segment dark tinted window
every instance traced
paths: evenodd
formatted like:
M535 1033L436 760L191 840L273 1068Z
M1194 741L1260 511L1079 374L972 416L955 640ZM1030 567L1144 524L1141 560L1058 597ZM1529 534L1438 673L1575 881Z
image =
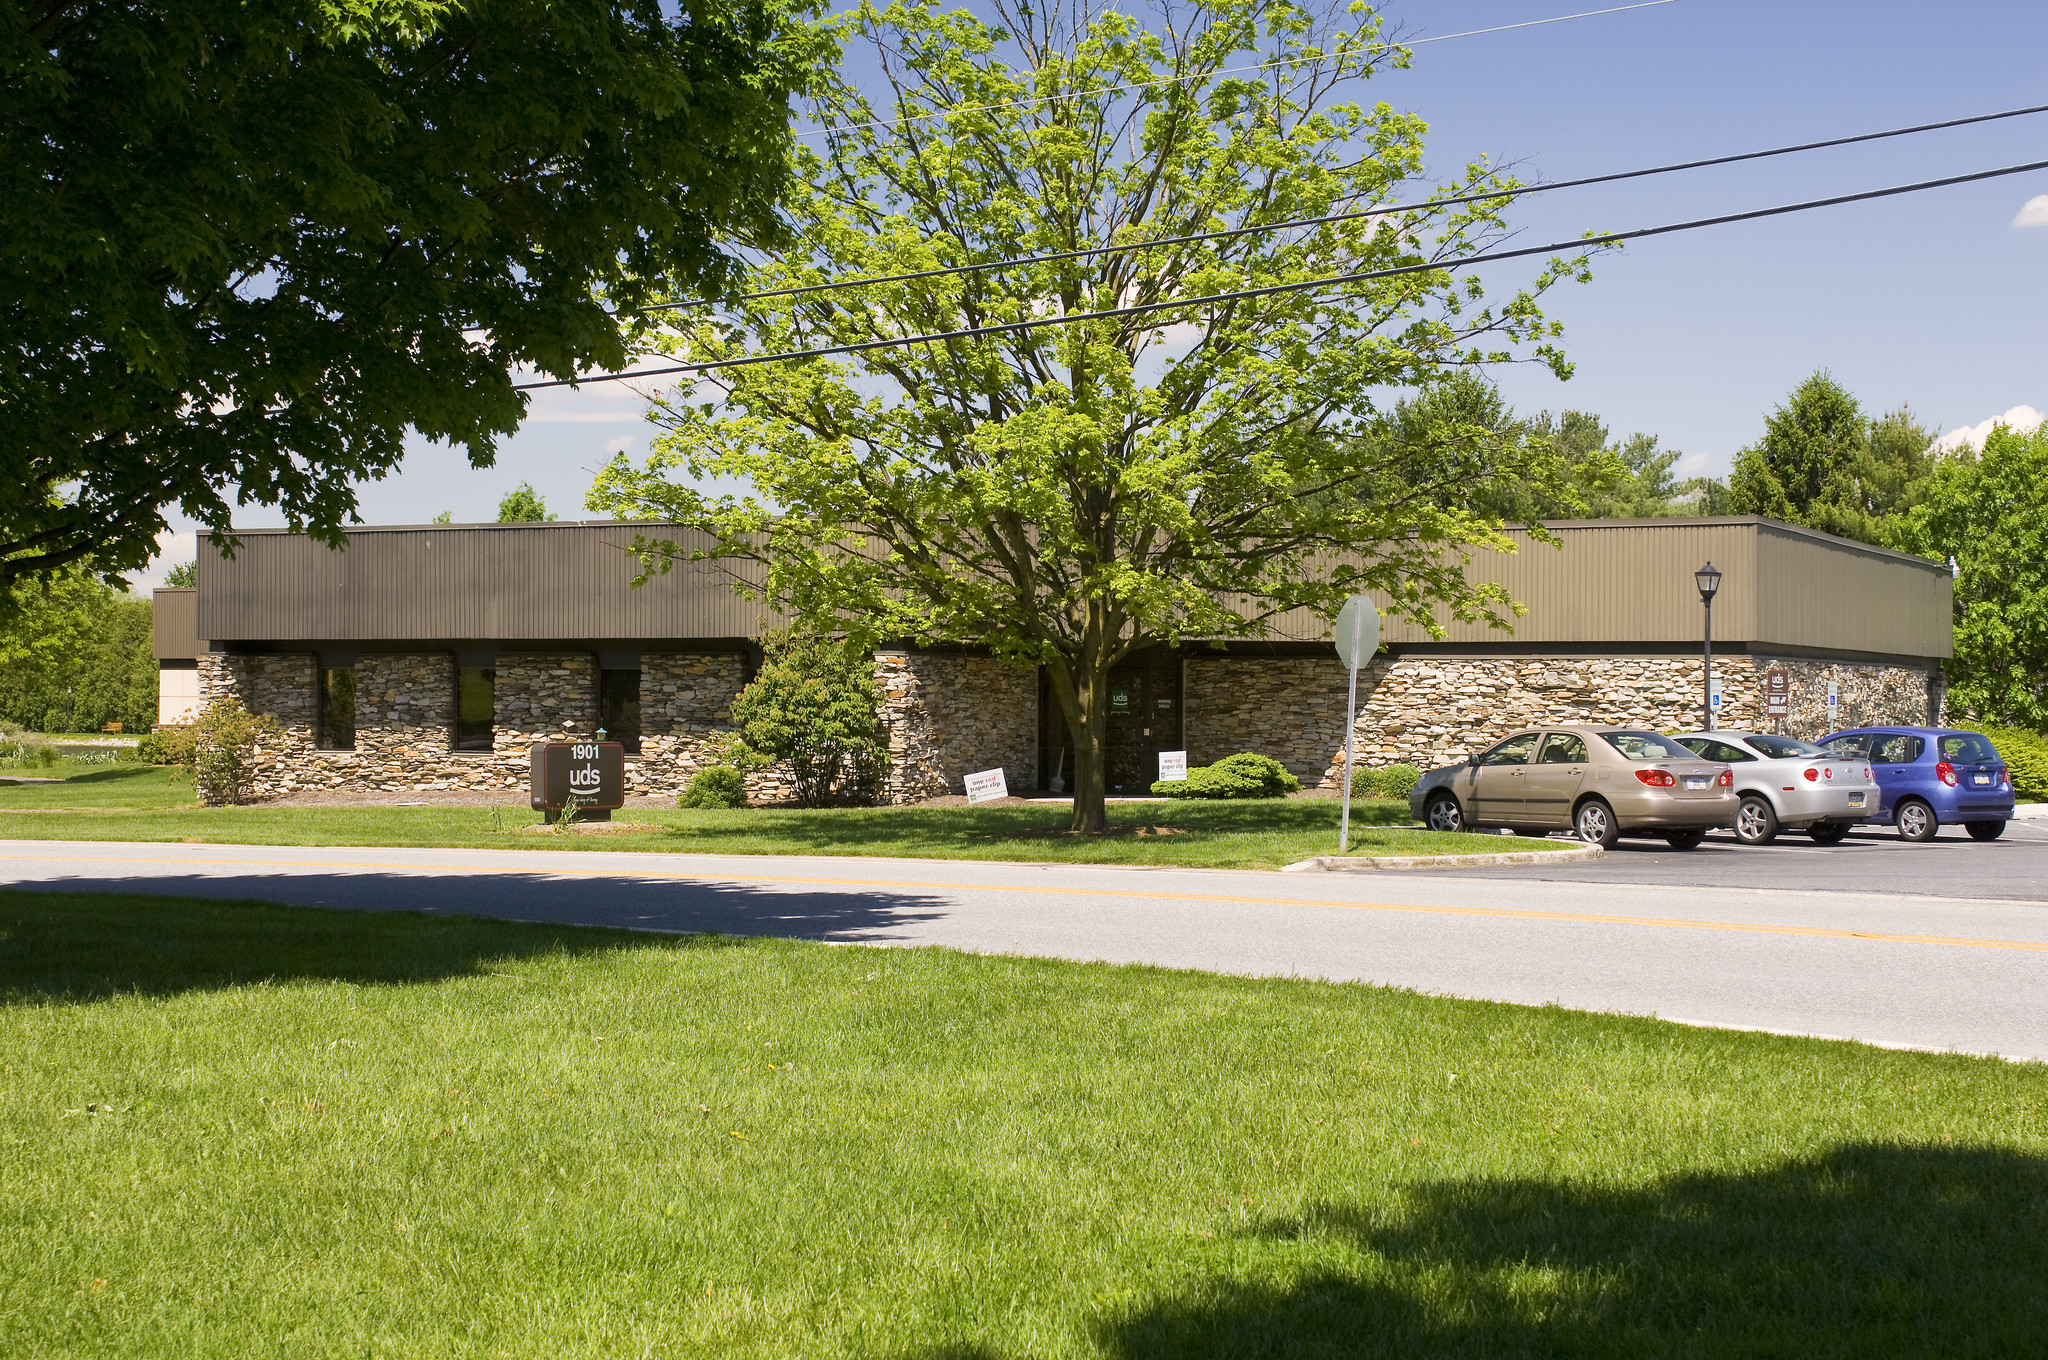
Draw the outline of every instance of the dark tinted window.
M1588 750L1583 740L1575 734L1563 733L1553 733L1545 737L1537 758L1537 763L1585 763L1588 759Z
M1902 734L1878 735L1874 740L1870 756L1873 762L1881 764L1909 764L1918 760L1925 749L1925 741L1920 737Z
M1979 764L1990 764L1999 762L1998 755L1991 743L1984 737L1973 733L1945 734L1938 738L1938 745L1942 758L1956 763Z
M1728 743L1704 737L1680 738L1678 743L1703 759L1726 763L1735 763L1757 760L1756 755Z
M1539 734L1532 733L1507 740L1481 755L1476 763L1483 766L1526 764L1537 742Z
M626 753L637 754L641 751L640 705L640 669L605 669L600 672L600 724L606 731L606 740L619 742Z
M353 667L322 667L319 672L319 722L318 745L325 749L353 750L355 746L355 701L356 679Z
M457 711L454 750L488 752L493 749L494 708L494 670L489 668L464 668L458 668Z
M1770 735L1755 735L1746 739L1748 744L1769 758L1784 759L1810 758L1827 754L1822 748L1808 742L1786 737ZM1859 757L1862 753L1859 749L1852 754Z
M1693 753L1674 742L1655 733L1639 731L1614 731L1600 734L1603 739L1629 760L1693 759Z

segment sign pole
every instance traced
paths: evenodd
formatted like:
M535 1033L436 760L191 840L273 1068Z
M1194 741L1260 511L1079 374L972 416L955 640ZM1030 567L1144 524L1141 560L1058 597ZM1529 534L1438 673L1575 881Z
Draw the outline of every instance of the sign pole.
M1343 750L1344 760L1344 781L1340 827L1339 854L1348 853L1348 826L1353 784L1356 701L1359 655L1364 625L1364 615L1361 611L1354 614L1347 700L1347 717Z

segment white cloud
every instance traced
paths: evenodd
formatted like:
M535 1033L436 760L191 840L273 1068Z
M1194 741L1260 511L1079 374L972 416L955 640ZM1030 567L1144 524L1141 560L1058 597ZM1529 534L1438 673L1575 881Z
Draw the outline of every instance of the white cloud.
M2026 202L2012 221L2011 226L2018 228L2031 228L2048 226L2048 194L2034 196Z
M1696 452L1683 455L1673 467L1673 475L1680 479L1687 479L1698 476L1706 475L1713 464L1713 455L1709 453Z
M1989 418L1975 425L1962 427L1942 435L1933 446L1937 452L1951 452L1966 447L1981 451L1989 435L1996 426L2005 425L2020 433L2031 433L2044 423L2045 414L2029 405L2021 405L2010 409L2001 415ZM2048 195L2044 195L2038 202L2048 202Z
M603 446L605 453L614 454L624 452L634 447L640 442L637 438L629 436L623 436L607 441Z
M157 554L143 569L130 578L132 589L143 594L162 585L164 576L170 567L194 560L197 552L197 533L192 531L180 532L165 530L156 535Z

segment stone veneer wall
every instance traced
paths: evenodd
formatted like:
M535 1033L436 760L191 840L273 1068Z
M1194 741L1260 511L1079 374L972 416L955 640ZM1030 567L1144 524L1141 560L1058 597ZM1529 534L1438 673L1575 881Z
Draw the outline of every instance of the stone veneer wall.
M965 654L884 652L876 656L876 678L884 692L883 719L892 766L884 797L893 804L964 792L964 775L1001 766L1013 793L1035 789L1038 782L1037 682L1035 673L989 657Z
M1698 726L1700 690L1699 660L1677 657L1440 658L1425 656L1381 657L1360 672L1356 758L1365 768L1407 763L1424 769L1454 763L1508 732L1545 722L1630 724L1657 731ZM1221 656L1186 661L1186 742L1191 763L1205 764L1241 749L1276 757L1308 785L1332 786L1341 778L1346 675L1334 658ZM1790 675L1792 711L1784 730L1803 737L1864 723L1920 724L1928 721L1930 670L1913 667L1734 655L1714 659L1724 698L1717 726L1763 730L1763 673L1781 665ZM1832 722L1826 714L1826 688L1832 678L1840 701Z
M257 797L287 791L292 772L312 757L315 737L314 657L309 654L251 654L203 653L197 660L201 704L223 697L233 697L252 713L270 717L284 732L281 746L259 750L253 787Z

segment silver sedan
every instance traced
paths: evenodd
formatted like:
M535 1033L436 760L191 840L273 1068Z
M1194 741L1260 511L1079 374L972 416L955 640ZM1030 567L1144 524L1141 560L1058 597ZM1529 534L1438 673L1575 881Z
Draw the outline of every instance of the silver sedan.
M1879 789L1865 761L1832 753L1811 743L1780 735L1720 730L1679 734L1673 739L1702 758L1729 764L1741 802L1734 828L1739 841L1751 845L1769 844L1783 829L1804 830L1814 840L1825 845L1841 841L1851 826L1869 818L1879 805Z

